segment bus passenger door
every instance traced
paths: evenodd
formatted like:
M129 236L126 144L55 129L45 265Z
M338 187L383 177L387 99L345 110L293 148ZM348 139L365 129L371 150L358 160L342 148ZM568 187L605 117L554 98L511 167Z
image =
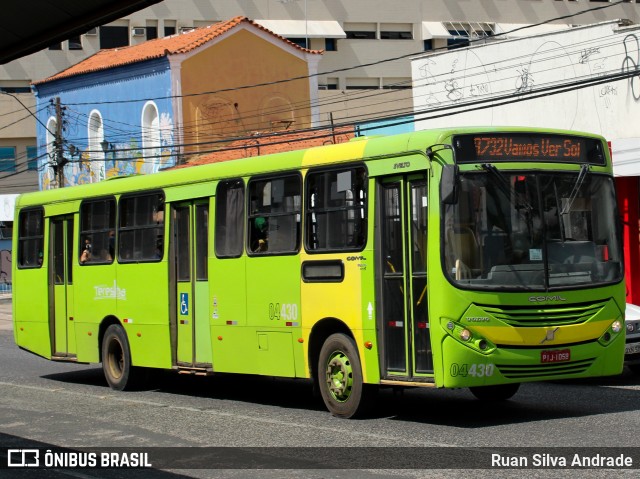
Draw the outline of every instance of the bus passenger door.
M171 263L170 270L171 288L175 295L172 302L172 332L174 336L175 354L178 366L189 368L205 368L211 365L211 346L208 315L208 230L209 206L208 201L180 203L172 206L171 243L170 247Z
M50 259L49 270L49 303L52 344L52 357L60 359L75 356L75 335L73 319L73 254L74 222L72 215L51 218L49 236Z
M433 375L433 367L427 306L427 179L422 175L390 177L381 182L379 190L378 215L380 230L378 239L380 282L377 289L379 302L378 327L382 349L382 377L387 379L424 380Z

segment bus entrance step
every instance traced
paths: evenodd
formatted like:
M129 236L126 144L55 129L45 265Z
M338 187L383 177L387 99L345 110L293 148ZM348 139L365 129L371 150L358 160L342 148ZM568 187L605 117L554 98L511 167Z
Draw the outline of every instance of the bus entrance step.
M78 357L74 356L52 355L51 359L52 361L77 362L77 358Z
M207 368L193 367L182 366L178 366L178 370L179 374L185 374L202 376L206 376L212 374L211 370Z

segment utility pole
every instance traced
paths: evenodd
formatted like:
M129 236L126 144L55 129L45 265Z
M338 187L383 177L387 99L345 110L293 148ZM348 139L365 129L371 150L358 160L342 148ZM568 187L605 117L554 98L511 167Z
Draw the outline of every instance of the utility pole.
M60 103L60 97L56 97L55 102L55 107L56 125L54 145L55 147L55 155L54 170L57 174L58 184L58 188L64 187L65 180L64 179L64 166L69 161L64 158L64 154L62 132L62 109Z

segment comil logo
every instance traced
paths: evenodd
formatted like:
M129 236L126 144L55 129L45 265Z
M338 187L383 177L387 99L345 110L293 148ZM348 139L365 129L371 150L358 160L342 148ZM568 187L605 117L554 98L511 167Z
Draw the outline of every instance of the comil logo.
M554 295L552 296L533 296L529 297L529 302L559 302L566 301L566 298L563 297L559 295Z
M7 467L39 467L40 463L40 451L36 449L8 449L7 453Z

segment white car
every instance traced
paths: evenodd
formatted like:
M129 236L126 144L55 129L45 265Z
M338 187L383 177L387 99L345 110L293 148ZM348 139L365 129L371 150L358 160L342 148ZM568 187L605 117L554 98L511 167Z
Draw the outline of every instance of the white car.
M626 333L625 364L635 373L640 374L640 306L627 303L625 315Z

